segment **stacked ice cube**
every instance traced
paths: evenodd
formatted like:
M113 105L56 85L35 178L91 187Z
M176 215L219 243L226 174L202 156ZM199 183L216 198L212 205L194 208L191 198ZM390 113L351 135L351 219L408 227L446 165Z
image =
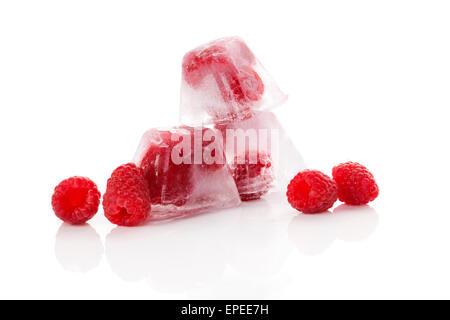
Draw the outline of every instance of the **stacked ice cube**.
M180 119L182 123L197 125L225 123L242 120L250 118L255 110L266 110L281 105L286 99L286 95L282 93L276 84L244 42L239 37L230 37L216 40L198 47L185 54L182 64L182 73Z
M274 114L269 110L282 104L287 99L248 47L240 38L230 37L213 41L188 52L183 58L180 113L181 126L165 129L152 129L144 134L135 157L135 163L143 169L151 187L152 219L173 218L203 212L207 210L237 206L242 201L256 200L271 190L284 188L288 181L303 165L302 159L291 142Z

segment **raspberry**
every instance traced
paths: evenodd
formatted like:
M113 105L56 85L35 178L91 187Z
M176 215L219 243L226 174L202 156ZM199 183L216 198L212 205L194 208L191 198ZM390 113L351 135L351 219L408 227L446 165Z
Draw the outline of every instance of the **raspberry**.
M142 168L145 178L149 185L151 203L156 205L167 204L173 204L177 206L182 206L186 202L188 197L191 193L193 188L191 181L192 173L187 164L183 164L175 165L171 160L171 153L173 148L179 142L171 140L171 131L161 131L159 132L162 143L149 146L147 151L140 164L140 168Z
M183 75L186 82L194 88L199 86L205 76L207 76L209 69L213 67L217 71L223 71L232 66L232 61L225 55L226 49L223 47L218 45L214 45L199 51L190 51L184 56L182 65Z
M221 77L215 76L215 78L221 92L222 97L225 102L235 101L240 105L245 106L251 101L258 101L264 92L264 85L258 74L250 66L242 66L240 70L238 70L234 67L223 73L224 82Z
M354 205L362 205L374 200L379 195L379 190L374 178L367 168L360 164L355 162L347 162L335 166L332 171L332 175L338 187L338 194L339 200L347 204Z
M250 67L246 66L241 68L241 71L239 77L239 81L245 97L253 101L258 101L261 97L264 92L264 84L262 80L256 71Z
M248 63L253 63L255 58L246 45L242 42L238 43L239 51L242 55L244 65L237 66L230 56L228 50L224 47L217 44L191 51L184 56L182 66L184 79L192 88L197 88L202 82L207 75L212 75L218 87L223 100L227 103L236 102L237 104L246 108L254 102L259 100L264 92L264 84L259 75ZM242 112L249 111L244 109Z
M292 207L304 213L317 213L325 211L332 207L337 199L337 187L335 182L329 177L320 171L314 170L305 170L298 173L290 182L287 189L287 198Z
M272 186L273 178L271 158L270 156L264 153L250 152L246 151L244 160L242 157L236 156L231 165L232 174L242 201L247 201L260 199L262 195L266 194Z
M64 180L56 186L52 198L52 206L56 216L65 222L72 224L80 224L84 223L93 217L97 213L101 195L95 183L88 178L76 176Z
M130 163L121 166L114 170L110 178L108 179L106 191L103 197L103 207L106 218L113 223L122 226L135 226L144 222L149 215L151 207L150 200L149 187L144 177L143 171L134 164Z
M150 186L150 193L151 203L155 205L173 205L180 207L186 203L194 189L194 180L193 178L194 172L200 173L213 172L223 167L225 163L199 164L194 164L194 153L191 149L191 163L185 163L175 164L171 158L172 149L180 142L172 140L173 131L159 131L158 139L153 144L149 145L146 153L140 162L140 166L143 170L145 178ZM183 126L175 129L182 129L190 135L191 145L194 149L194 127ZM202 152L211 142L202 140ZM209 129L203 127L202 135Z

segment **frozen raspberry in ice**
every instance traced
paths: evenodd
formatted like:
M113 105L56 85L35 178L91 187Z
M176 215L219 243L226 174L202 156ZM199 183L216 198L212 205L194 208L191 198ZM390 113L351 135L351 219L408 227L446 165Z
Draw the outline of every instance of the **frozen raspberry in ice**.
M223 46L213 45L200 51L191 51L187 53L183 59L183 66L182 64L184 78L187 83L194 88L199 86L205 77L213 70L217 72L229 72L233 67L232 61L226 55L226 50Z
M199 213L214 208L225 208L235 206L240 203L239 196L228 166L226 162L220 133L216 130L199 127L197 128L183 126L169 129L152 129L146 132L142 138L134 160L137 165L143 169L145 177L150 187L150 195L152 207L152 214L150 219L157 220L172 218Z
M172 204L178 206L182 206L186 201L192 191L193 187L191 182L192 172L187 165L182 163L178 165L173 164L170 159L172 150L177 142L171 140L171 131L158 131L160 141L154 141L154 143L150 144L139 165L144 170L144 174L150 186L151 203L156 204ZM160 166L161 163L167 164L164 166Z
M231 121L247 119L251 117L254 110L271 108L280 105L286 98L244 42L235 36L216 40L201 46L189 52L184 56L182 66L181 113L181 122L190 124L219 123L226 123Z
M246 120L233 122L226 124L219 124L214 127L222 133L224 141L224 146L228 163L233 172L242 200L250 200L260 197L271 190L284 192L287 185L293 176L299 171L305 168L305 164L303 159L281 125L278 119L273 113L266 111L256 111L252 117ZM248 166L246 162L236 165L239 158L249 162Z
M264 153L259 153L256 151L251 152L247 151L244 157L236 156L233 160L230 166L233 174L234 179L242 201L247 201L260 199L262 195L268 192L272 185L274 178L272 167L271 159L269 155Z

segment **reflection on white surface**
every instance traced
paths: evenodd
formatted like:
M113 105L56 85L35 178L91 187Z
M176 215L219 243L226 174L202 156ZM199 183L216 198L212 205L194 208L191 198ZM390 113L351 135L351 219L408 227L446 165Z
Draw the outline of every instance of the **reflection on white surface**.
M200 290L190 293L190 298L197 299L203 299L206 297L213 299L251 299L255 297L261 297L261 299L271 299L280 296L285 287L289 285L291 280L289 275L283 272L279 272L270 276L249 276L248 274L234 273L228 276L223 277L218 281Z
M226 246L222 243L229 225L212 216L202 216L159 224L152 224L136 228L129 228L117 227L106 236L106 256L113 272L123 279L129 281L147 279L153 288L163 291L173 292L182 291L207 283L221 276L225 267Z
M123 279L129 281L146 279L152 288L162 292L209 291L223 292L220 288L231 279L224 280L225 272L232 274L232 279L250 279L252 283L277 274L289 254L291 247L287 238L287 220L274 218L269 204L262 200L257 202L245 203L237 209L218 212L167 223L151 224L137 228L114 228L106 238L106 256L113 272ZM282 285L283 281L276 281L277 285Z
M317 255L322 253L331 246L335 239L339 239L347 241L359 241L364 239L374 232L378 224L379 217L376 211L370 206L351 206L343 204L335 208L332 213L328 211L321 214L299 214L293 218L289 226L289 238L301 253L308 255Z
M332 243L336 237L335 225L333 219L334 215L329 212L313 215L299 214L291 220L288 230L289 238L297 248L301 252L308 255L315 255L324 252Z
M333 212L336 216L336 220L338 221L338 232L337 237L342 240L349 241L360 241L369 237L377 228L379 220L379 215L370 205L358 206L353 206L342 204L334 209Z
M55 244L55 256L64 269L76 272L86 272L95 268L100 262L103 252L103 246L100 237L95 230L95 229L88 224L78 226L74 226L64 223L60 227L56 235Z
M336 239L347 241L360 241L370 236L377 228L379 217L375 210L369 206L355 206L340 205L331 212L314 215L299 214L293 217L294 211L287 203L283 194L274 193L262 200L242 203L240 207L169 222L151 223L137 228L116 227L105 237L105 249L106 259L111 269L117 276L126 281L146 281L152 289L165 294L186 294L190 297L230 298L249 299L253 297L270 298L280 296L291 281L291 277L282 270L292 251L292 243L302 254L315 255L325 252ZM89 225L73 226L62 224L56 236L55 254L58 261L67 270L85 272L94 268L99 264L104 249L98 233Z
M289 254L291 249L287 237L287 225L286 216L282 220L277 206L272 206L273 201L262 199L254 202L244 202L239 208L240 213L239 218L236 222L232 239L230 262L231 266L238 271L246 275L255 277L271 275L277 273L281 268Z

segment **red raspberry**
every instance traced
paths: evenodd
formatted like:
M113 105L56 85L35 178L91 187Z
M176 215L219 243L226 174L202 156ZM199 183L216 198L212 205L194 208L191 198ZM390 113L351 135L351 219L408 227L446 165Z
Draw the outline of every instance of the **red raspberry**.
M80 224L84 223L93 217L97 213L101 195L95 183L88 178L76 176L62 181L61 183L56 186L52 199L52 206L56 216L65 222L72 224Z
M337 199L337 187L335 182L329 177L320 171L314 170L305 170L298 173L290 182L287 189L287 198L292 207L304 213L317 213L325 211L332 207Z
M232 174L234 179L242 201L247 201L259 199L268 192L272 185L274 179L272 169L271 157L264 153L251 152L247 151L245 154L245 159L242 159L242 157L236 156L230 166L232 171Z
M191 51L184 56L182 65L183 77L188 84L194 88L198 87L207 75L211 75L217 84L223 99L226 103L230 103L235 102L244 108L238 112L246 114L248 107L254 102L259 100L264 92L264 84L257 72L249 64L254 62L254 56L245 44L241 40L238 44L239 53L243 56L236 57L242 60L243 65L237 65L232 59L228 50L224 46L216 44ZM231 115L235 112L230 111Z
M264 85L260 77L250 66L242 66L239 71L237 68L230 68L228 71L223 73L224 80L219 77L215 77L217 83L221 92L222 97L225 102L235 101L240 105L245 106L251 101L258 101L264 92Z
M194 88L200 85L204 77L210 73L210 69L213 68L218 72L222 71L223 72L228 68L232 67L232 62L226 55L226 49L223 47L218 45L214 45L199 51L195 50L189 52L184 56L182 65L183 75L186 82Z
M142 170L132 163L121 166L114 170L107 182L107 188L103 198L103 207L106 218L113 223L122 226L135 226L144 222L149 215L151 209L149 189Z
M204 164L194 164L194 149L191 150L191 163L184 163L176 164L172 161L171 156L172 150L180 141L172 141L172 131L159 131L159 135L160 141L156 144L148 146L147 152L140 162L140 168L142 168L146 179L150 187L150 191L151 203L155 205L174 205L179 207L185 204L194 190L194 183L193 178L194 172L200 173L207 171L214 171L223 167L225 163L224 159L222 163ZM191 147L194 148L194 127L183 126L179 129L184 129L190 135L191 141ZM202 140L202 152L211 142ZM203 127L202 135L209 129Z
M354 205L362 205L374 200L379 195L379 190L374 178L367 168L358 163L352 162L348 162L337 165L333 168L332 173L334 180L337 184L338 188L338 194L339 200L347 204Z
M189 165L182 163L176 166L171 159L171 153L173 148L179 142L171 140L171 131L161 131L159 132L162 143L155 145L150 145L147 152L140 163L140 167L143 170L145 178L149 185L151 203L155 205L172 204L179 206L184 205L193 188L191 181L192 174L192 170L189 170Z

